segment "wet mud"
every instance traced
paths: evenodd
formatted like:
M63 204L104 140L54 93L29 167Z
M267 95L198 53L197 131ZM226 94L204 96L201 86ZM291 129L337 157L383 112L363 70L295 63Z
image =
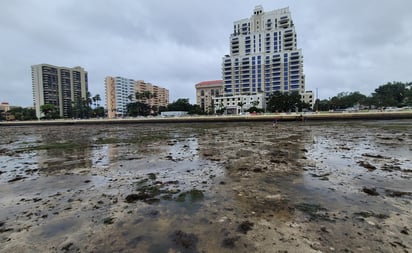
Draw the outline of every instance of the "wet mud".
M0 252L241 252L412 252L412 120L392 120L391 121L339 122L280 122L275 126L268 123L230 123L70 126L28 126L0 128Z

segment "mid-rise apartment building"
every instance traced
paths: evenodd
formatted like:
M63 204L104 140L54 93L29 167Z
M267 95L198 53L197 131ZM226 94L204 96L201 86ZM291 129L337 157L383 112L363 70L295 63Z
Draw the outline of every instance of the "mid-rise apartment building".
M169 91L166 89L150 83L147 83L142 80L136 81L132 79L121 77L113 77L109 76L105 78L105 85L106 105L108 116L108 118L112 118L121 117L127 116L127 104L137 101L136 96L136 92L143 93L148 92L148 97L143 97L139 98L139 101L148 104L152 108L158 108L161 106L167 106L169 102Z
M223 57L222 66L222 74L224 85L224 96L249 96L263 93L266 99L273 93L277 91L282 92L290 92L297 91L301 94L305 94L305 77L303 71L303 61L302 50L297 47L297 38L294 24L292 20L289 8L278 9L264 13L262 6L256 6L250 19L244 19L234 22L233 28L233 32L230 36L230 54Z
M141 93L149 92L148 96L141 99L141 101L147 104L152 108L166 107L169 103L169 90L150 83L147 83L142 80L138 80L135 84L135 91Z
M215 110L214 111L213 97L218 97L223 95L223 81L221 80L215 80L211 81L204 81L199 83L195 85L196 91L196 99L197 105L201 108L203 112L209 113L213 113Z
M36 116L40 119L43 115L40 109L42 105L51 104L58 110L60 117L71 117L71 110L74 102L80 100L87 98L88 86L88 73L83 68L78 66L73 68L56 66L47 64L31 65L32 75L32 81L33 101L36 112Z

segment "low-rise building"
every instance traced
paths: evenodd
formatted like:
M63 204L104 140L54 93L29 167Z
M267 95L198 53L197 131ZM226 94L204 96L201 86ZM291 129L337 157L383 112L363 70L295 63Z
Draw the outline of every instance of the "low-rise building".
M231 96L213 97L215 112L222 111L226 114L241 114L248 110L252 107L254 107L265 110L265 106L266 102L264 93L252 95L239 95Z
M313 97L313 92L311 91L305 91L305 92L301 94L302 100L304 102L310 105L310 108L313 108L315 103L314 96Z
M223 95L223 81L221 80L215 80L213 81L204 81L199 83L195 85L196 91L196 102L203 112L207 113L211 113L215 112L214 104L212 99L213 97L217 97Z

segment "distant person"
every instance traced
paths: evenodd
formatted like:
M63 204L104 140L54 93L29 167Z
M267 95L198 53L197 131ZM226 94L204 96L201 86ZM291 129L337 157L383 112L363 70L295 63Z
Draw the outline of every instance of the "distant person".
M276 128L279 126L277 125L278 123L277 119L274 119L273 123L273 127Z

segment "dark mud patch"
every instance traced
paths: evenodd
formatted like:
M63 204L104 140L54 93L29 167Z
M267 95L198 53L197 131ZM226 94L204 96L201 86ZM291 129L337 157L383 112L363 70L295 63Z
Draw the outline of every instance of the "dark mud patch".
M378 191L377 192L376 188L372 188L364 187L363 186L362 191L365 193L371 196L378 196L380 195Z
M224 239L223 238L222 244L221 242L222 247L230 249L234 249L236 245L236 242L241 238L238 236L234 236L236 237L228 237Z
M197 244L199 240L197 236L195 234L191 233L187 233L180 230L176 230L170 237L174 244L182 252L198 252L197 248Z
M412 192L408 192L395 190L385 189L385 192L387 196L392 197L400 197L398 198L407 197L412 197Z
M253 229L254 223L247 221L245 221L240 224L239 225L237 229L237 231L243 234L247 234L247 232Z
M367 169L369 170L367 171L373 171L377 169L377 167L365 161L359 161L358 164L363 167Z
M12 179L8 180L9 183L11 183L19 181L24 179L28 177L25 177L21 175L18 175L16 176Z

